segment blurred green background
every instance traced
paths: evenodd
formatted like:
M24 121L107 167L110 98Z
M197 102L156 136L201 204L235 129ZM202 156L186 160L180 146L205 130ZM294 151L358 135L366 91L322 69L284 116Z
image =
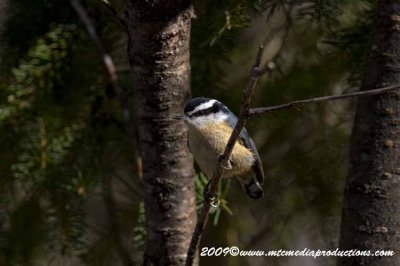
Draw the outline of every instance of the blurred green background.
M128 258L140 265L145 235L142 203L134 156L126 131L120 101L109 84L100 52L88 35L68 1L46 0L0 0L0 265L125 265ZM371 20L375 1L327 0L302 1L286 0L223 0L199 0L194 2L197 18L193 20L191 47L192 95L219 99L237 113L244 88L259 44L266 44L266 59L275 61L276 69L261 79L251 105L259 107L319 96L354 91L359 83L369 39ZM276 112L251 119L247 127L259 150L266 174L265 197L259 201L249 200L234 181L224 197L224 208L215 210L202 242L202 246L235 246L250 250L297 249L335 249L337 245L349 138L353 118L354 100L350 100ZM126 39L123 29L99 0L81 1L116 64L119 77L129 100L130 109L134 117L133 88L126 53ZM285 258L229 257L201 257L201 265L335 265L335 258ZM200 172L197 177L200 205L202 184ZM111 1L120 11L124 8L122 2Z

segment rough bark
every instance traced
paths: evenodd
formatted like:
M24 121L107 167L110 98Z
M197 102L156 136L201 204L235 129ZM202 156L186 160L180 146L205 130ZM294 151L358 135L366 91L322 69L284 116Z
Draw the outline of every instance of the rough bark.
M340 249L379 250L394 250L395 256L391 257L344 257L338 260L338 265L400 265L400 94L396 90L381 95L360 99L358 102L350 149L348 178L345 190L345 197L340 237ZM400 83L400 0L381 0L378 4L369 56L366 65L361 89L366 90Z
M134 78L138 135L143 161L143 194L145 205L145 212L147 236L146 248L144 256L144 265L183 265L196 219L192 156L187 149L186 128L182 122L176 122L168 118L182 113L184 105L190 97L190 85L189 78L190 74L189 53L191 19L193 14L191 0L172 0L168 1L148 0L128 0L127 19L129 40L128 47L129 58Z

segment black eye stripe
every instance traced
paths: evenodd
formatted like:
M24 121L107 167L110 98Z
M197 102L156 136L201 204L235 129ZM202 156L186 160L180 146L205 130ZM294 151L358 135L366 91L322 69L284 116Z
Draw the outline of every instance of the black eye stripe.
M210 114L218 112L214 109L216 108L211 107L206 109L205 109L197 111L197 112L189 116L192 117L206 116Z

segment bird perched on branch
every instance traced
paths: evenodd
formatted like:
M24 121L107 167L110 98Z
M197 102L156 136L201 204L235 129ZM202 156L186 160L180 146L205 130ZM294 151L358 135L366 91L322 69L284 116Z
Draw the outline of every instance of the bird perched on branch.
M212 178L219 157L224 151L238 119L224 104L214 99L201 97L192 99L185 107L184 115L176 117L175 119L184 120L188 126L188 144L189 148L201 170L206 174L208 178ZM263 193L262 185L264 179L264 175L261 161L255 145L253 141L248 134L246 129L243 129L233 149L228 166L226 166L222 178L227 178L236 177L247 195L255 199L262 197Z

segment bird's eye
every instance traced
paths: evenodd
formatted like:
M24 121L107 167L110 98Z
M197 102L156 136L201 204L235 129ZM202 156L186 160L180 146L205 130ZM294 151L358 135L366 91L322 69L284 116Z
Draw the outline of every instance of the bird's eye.
M191 117L197 117L206 115L207 114L206 110L208 109L204 110L200 110L190 116Z

